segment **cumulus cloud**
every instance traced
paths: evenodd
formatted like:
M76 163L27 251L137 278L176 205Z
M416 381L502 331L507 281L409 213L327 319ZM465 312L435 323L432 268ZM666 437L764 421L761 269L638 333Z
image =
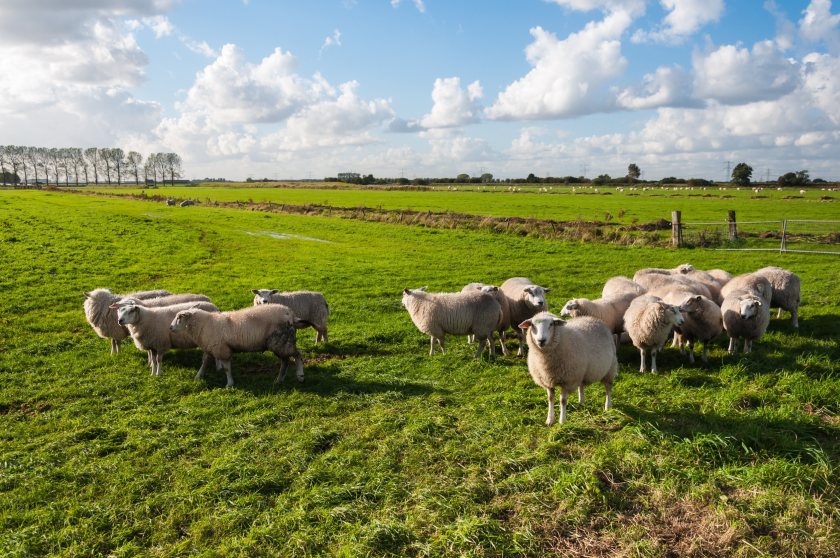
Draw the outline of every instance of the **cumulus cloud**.
M622 55L620 37L633 20L626 11L620 10L607 14L603 20L588 23L584 29L561 40L539 26L530 30L534 40L526 49L527 60L533 67L525 76L514 82L499 94L494 104L487 109L486 114L491 119L534 119L567 117L611 109L610 101L602 86L623 72L628 62Z
M614 12L619 11L634 15L641 15L645 10L645 0L547 0L553 3L577 11L587 11L600 10L606 12Z
M432 95L434 103L431 112L420 119L419 124L425 128L439 128L461 126L479 121L481 109L479 101L484 94L479 81L475 81L468 85L466 89L461 87L460 78L456 77L435 79Z
M143 18L143 23L152 30L156 38L172 35L175 30L175 27L167 17L162 15L158 15L156 16Z
M413 3L416 9L421 13L425 13L426 9L425 5L424 0L413 0ZM401 4L401 0L391 0L391 6L396 9Z
M828 46L832 53L840 53L840 14L831 14L831 0L812 0L803 12L803 16L800 22L800 33L804 40L811 42L823 42Z
M335 29L332 35L326 37L320 49L319 54L323 54L324 50L332 46L342 46L341 39L341 32L337 29Z
M659 67L654 73L644 75L642 93L637 93L634 88L625 88L617 95L617 105L629 109L646 109L664 106L689 106L698 104L692 97L692 84L691 79L685 71L679 66Z
M814 105L822 111L835 125L840 125L840 58L826 54L812 53L803 58L804 68L804 88L810 96Z
M719 20L724 10L724 0L659 0L664 9L668 12L661 25L650 31L638 30L632 37L633 42L678 42L693 34L706 24Z

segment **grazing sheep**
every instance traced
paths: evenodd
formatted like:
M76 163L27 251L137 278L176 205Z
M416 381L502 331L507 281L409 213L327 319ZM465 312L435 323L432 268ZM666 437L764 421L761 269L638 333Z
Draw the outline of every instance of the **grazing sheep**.
M294 334L289 328L304 327L309 324L295 319L294 315L288 307L278 304L269 304L249 307L240 310L217 313L196 309L183 310L177 313L171 323L170 328L173 332L184 332L200 348L214 357L219 365L225 369L227 380L226 388L234 385L231 367L232 354L238 352L261 352L265 350L272 350L282 363L275 384L283 380L289 359L294 358L298 381L304 381L303 364L299 350L295 346ZM195 379L203 378L203 367L197 375Z
M746 273L735 277L728 282L721 290L721 295L725 300L732 292L740 290L747 290L760 297L766 304L769 308L773 295L773 288L770 282L766 277L752 273Z
M743 289L729 292L726 296L721 307L723 322L723 326L730 338L728 352L733 355L737 353L736 344L737 339L744 338L744 353L751 352L753 341L760 338L766 330L770 320L769 305L761 296L750 290Z
M117 310L119 325L127 327L137 348L148 353L152 376L161 376L161 367L163 356L172 348L182 349L189 348L195 348L196 344L185 334L172 332L169 327L176 314L180 311L195 308L212 312L219 312L218 308L210 302L188 302L169 306L148 308L140 305L115 303L112 308ZM208 353L204 353L200 373L203 374L205 368L211 357Z
M176 206L176 200L172 198L168 198L165 202L167 206Z
M640 372L646 372L646 356L649 351L651 355L651 369L652 373L657 373L656 353L661 350L673 328L682 325L684 319L678 307L667 303L657 296L644 295L633 300L624 316L625 327L633 343L640 351L641 359Z
M468 284L462 288L461 292L468 292L477 290L491 294L499 304L502 310L502 319L497 331L499 336L501 348L503 355L507 355L508 351L505 345L505 331L509 322L509 312L508 299L500 289L496 286L477 282ZM467 342L472 343L474 340L474 335L470 335Z
M130 335L128 330L117 323L116 311L109 306L125 297L130 297L140 300L168 295L172 293L164 290L141 291L124 295L116 294L105 288L100 288L85 293L84 310L86 319L99 337L111 340L111 354L119 353L119 346L121 341Z
M621 297L630 294L637 296L645 294L646 289L634 281L624 276L618 276L608 279L603 288L601 296L605 299L611 299Z
M430 355L434 354L435 340L444 354L444 334L463 335L473 334L480 343L475 357L479 358L487 341L489 345L491 357L495 355L495 347L491 333L499 328L502 318L502 308L493 295L482 291L477 291L454 293L428 293L421 289L404 289L402 301L416 327L422 332L430 336Z
M251 292L255 295L253 305L270 304L281 304L290 308L297 319L309 322L316 331L315 343L321 341L326 342L328 338L327 323L330 312L329 307L322 293L311 291L280 292L276 289L252 289Z
M185 207L197 205L199 203L195 200L187 199L188 200L184 200L178 204L181 207Z
M798 328L798 308L801 301L800 292L800 278L793 272L778 267L770 266L757 270L755 274L765 277L770 282L772 289L771 306L779 308L777 318L780 318L783 310L788 310L791 314L793 328Z
M669 288L675 286L679 286L696 294L700 294L712 299L711 293L707 287L698 281L679 274L676 275L651 273L634 276L634 280L649 292L664 287Z
M523 330L518 325L539 312L548 310L545 295L551 289L538 286L528 279L523 277L514 277L503 282L500 288L508 300L509 316L509 321L505 326L505 330L509 327L516 330L519 340L519 348L516 356L524 356L525 335Z
M138 299L133 296L127 296L119 300L116 304L118 306L133 304L133 305L142 306L149 308L157 308L186 303L191 302L211 302L210 298L203 294L183 293L176 293L152 298Z
M690 264L683 264L677 267L679 274L699 282L707 287L710 293L710 298L719 304L723 300L720 296L721 283L712 275L708 272L696 269Z
M632 300L639 296L632 292L617 298L609 299L598 299L592 300L584 298L577 298L568 300L559 314L564 318L589 316L600 320L606 324L615 338L615 343L618 347L619 336L624 329L624 315Z
M680 352L683 353L683 343L687 342L690 363L694 364L694 344L698 341L703 342L703 350L700 358L704 363L708 363L708 343L719 335L723 328L721 308L713 301L701 295L690 294L678 303L684 320L675 334L675 338L680 348Z
M561 391L559 423L565 422L568 393L577 388L580 403L584 403L584 386L599 381L603 383L606 391L605 410L611 407L611 389L618 370L616 351L611 332L602 321L589 317L582 317L565 321L548 312L541 312L519 324L520 328L527 331L527 342L529 346L528 361L529 373L536 384L546 389L548 402L548 413L546 424L550 426L555 423L554 398L555 387L560 385Z

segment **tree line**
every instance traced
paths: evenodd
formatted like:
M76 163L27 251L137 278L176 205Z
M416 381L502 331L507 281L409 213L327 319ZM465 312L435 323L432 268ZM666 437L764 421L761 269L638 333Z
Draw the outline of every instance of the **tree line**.
M133 182L139 185L141 175L144 183L151 180L155 185L169 181L174 184L175 179L182 176L182 159L177 153L152 153L144 160L141 154L135 151L126 152L120 148L51 148L27 146L0 145L0 172L3 186L11 184L60 185L99 183L120 184Z

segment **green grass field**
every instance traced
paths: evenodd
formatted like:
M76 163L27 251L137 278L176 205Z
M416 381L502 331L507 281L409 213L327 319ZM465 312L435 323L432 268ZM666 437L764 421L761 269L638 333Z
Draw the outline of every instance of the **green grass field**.
M840 543L840 287L835 256L681 250L562 242L480 231L449 230L207 207L177 208L151 202L53 192L0 191L0 532L4 556L548 556L837 556ZM717 341L708 366L691 366L673 349L659 357L660 375L638 374L638 351L622 345L612 411L603 412L603 388L591 386L585 406L571 402L567 424L545 427L545 393L531 382L524 360L513 356L476 360L463 338L449 338L447 355L428 356L428 339L414 328L399 301L404 286L454 291L471 281L495 282L521 274L552 288L548 305L557 310L572 296L597 297L606 278L649 266L670 267L688 261L700 268L723 268L736 273L776 264L799 273L804 287L799 332L776 318L751 356L728 357L723 336ZM225 390L221 371L193 380L201 356L194 350L168 353L161 377L150 377L144 356L127 342L116 357L84 321L82 291L107 286L118 292L154 288L205 293L225 310L250 305L252 287L322 290L331 305L330 343L315 346L312 330L300 331L307 380L272 386L278 363L269 353L234 356L235 387ZM618 196L517 194L398 192L388 203L423 203L456 211L549 212L552 204L591 204L579 211L618 213ZM805 218L827 218L835 204L784 199ZM757 203L776 215L792 212L778 201L743 199L736 209ZM626 201L642 222L654 214L638 197ZM227 196L227 191L188 189L182 197ZM321 203L338 192L318 191L307 203ZM356 204L377 205L355 190ZM298 192L258 190L268 196Z

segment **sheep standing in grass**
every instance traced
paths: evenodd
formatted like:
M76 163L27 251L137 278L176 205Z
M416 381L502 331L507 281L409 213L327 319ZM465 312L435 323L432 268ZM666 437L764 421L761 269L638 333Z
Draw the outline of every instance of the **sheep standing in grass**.
M684 319L678 307L664 302L660 297L644 295L633 300L624 316L625 327L633 343L640 351L641 361L640 372L646 372L646 357L649 352L651 356L651 369L652 373L657 373L656 356L657 352L662 350L664 344L673 329L683 323Z
M100 338L110 339L111 347L111 355L119 352L120 342L130 335L128 330L117 323L117 311L110 306L125 297L131 297L140 300L170 295L169 291L161 290L141 291L124 295L116 294L105 288L100 288L85 293L84 310L86 319Z
M714 301L701 295L687 294L678 304L684 320L675 333L675 338L682 354L684 341L688 344L689 361L692 365L695 361L694 354L694 344L698 341L703 343L701 358L704 363L708 363L708 343L719 335L723 328L721 309ZM667 298L665 302L671 302Z
M798 309L801 301L800 288L800 280L798 276L792 272L779 267L769 266L756 271L755 274L764 277L770 282L772 289L771 306L779 308L777 318L781 318L782 311L785 310L791 312L791 323L794 328L798 328Z
M404 289L402 301L416 327L422 332L430 336L430 355L434 354L435 341L444 353L444 334L463 335L473 334L479 342L476 358L480 357L486 342L489 346L491 356L495 356L495 347L492 335L499 327L502 319L502 308L493 295L479 290L459 293L428 293L421 289Z
M316 331L315 343L321 341L326 342L328 338L327 323L330 312L329 307L322 293L311 291L280 292L276 289L251 289L254 296L254 305L269 304L281 304L291 309L297 319L309 322Z
M773 295L773 288L770 282L766 277L752 273L747 273L735 277L728 282L721 290L721 296L725 299L733 292L743 290L749 291L762 299L769 308Z
M178 349L195 348L196 344L185 334L172 332L169 327L173 319L179 311L196 308L210 312L219 312L218 308L210 302L189 302L169 306L149 308L133 304L114 304L113 308L117 310L119 324L128 328L135 346L140 350L147 352L152 375L160 376L163 357L170 349L174 348ZM202 375L211 357L208 353L204 353L199 373Z
M298 381L304 381L303 363L299 350L295 347L294 328L310 325L296 320L294 314L288 307L278 304L269 304L249 307L241 310L217 313L196 309L183 310L177 313L171 323L170 328L174 333L183 332L203 351L212 355L217 360L217 365L225 369L227 380L226 388L234 385L231 367L232 354L238 352L260 352L271 349L282 363L275 384L283 380L289 359L294 358ZM196 379L203 378L203 369L197 374Z
M737 353L736 343L737 339L744 339L744 353L751 352L753 341L760 338L765 332L770 320L769 305L761 296L750 290L744 289L729 292L724 299L722 307L723 326L730 338L728 352L733 355Z
M670 288L676 286L707 297L712 298L710 290L703 284L689 277L677 274L646 273L642 274L638 273L634 276L634 280L649 292L661 288Z
M555 423L554 395L556 386L561 387L560 412L560 423L565 422L568 394L577 388L580 404L584 403L584 386L599 381L603 383L606 391L605 410L611 407L611 388L619 369L612 334L602 321L589 317L582 317L565 321L548 312L541 312L519 324L520 328L527 331L528 355L528 368L534 382L547 390L548 412L546 424L550 426Z
M514 277L503 282L500 288L508 300L509 316L509 321L505 326L505 330L509 327L516 330L519 340L519 348L516 356L523 356L525 349L525 333L518 325L541 311L548 311L545 295L551 289L538 286L528 279L523 277Z
M682 264L676 268L679 274L699 282L707 287L710 293L710 298L718 304L723 300L719 293L722 285L713 275L705 271L696 269L690 264Z
M618 346L620 333L624 330L624 315L632 300L639 296L632 292L612 299L598 299L592 300L584 298L577 298L569 300L564 306L560 314L562 318L590 316L600 320L605 323L613 334L616 346Z
M508 351L505 345L505 331L509 322L509 313L508 299L500 289L496 286L477 282L468 284L462 288L461 292L481 291L491 294L499 304L502 310L502 319L497 330L503 355L507 355ZM472 343L474 340L474 336L470 335L467 342Z

